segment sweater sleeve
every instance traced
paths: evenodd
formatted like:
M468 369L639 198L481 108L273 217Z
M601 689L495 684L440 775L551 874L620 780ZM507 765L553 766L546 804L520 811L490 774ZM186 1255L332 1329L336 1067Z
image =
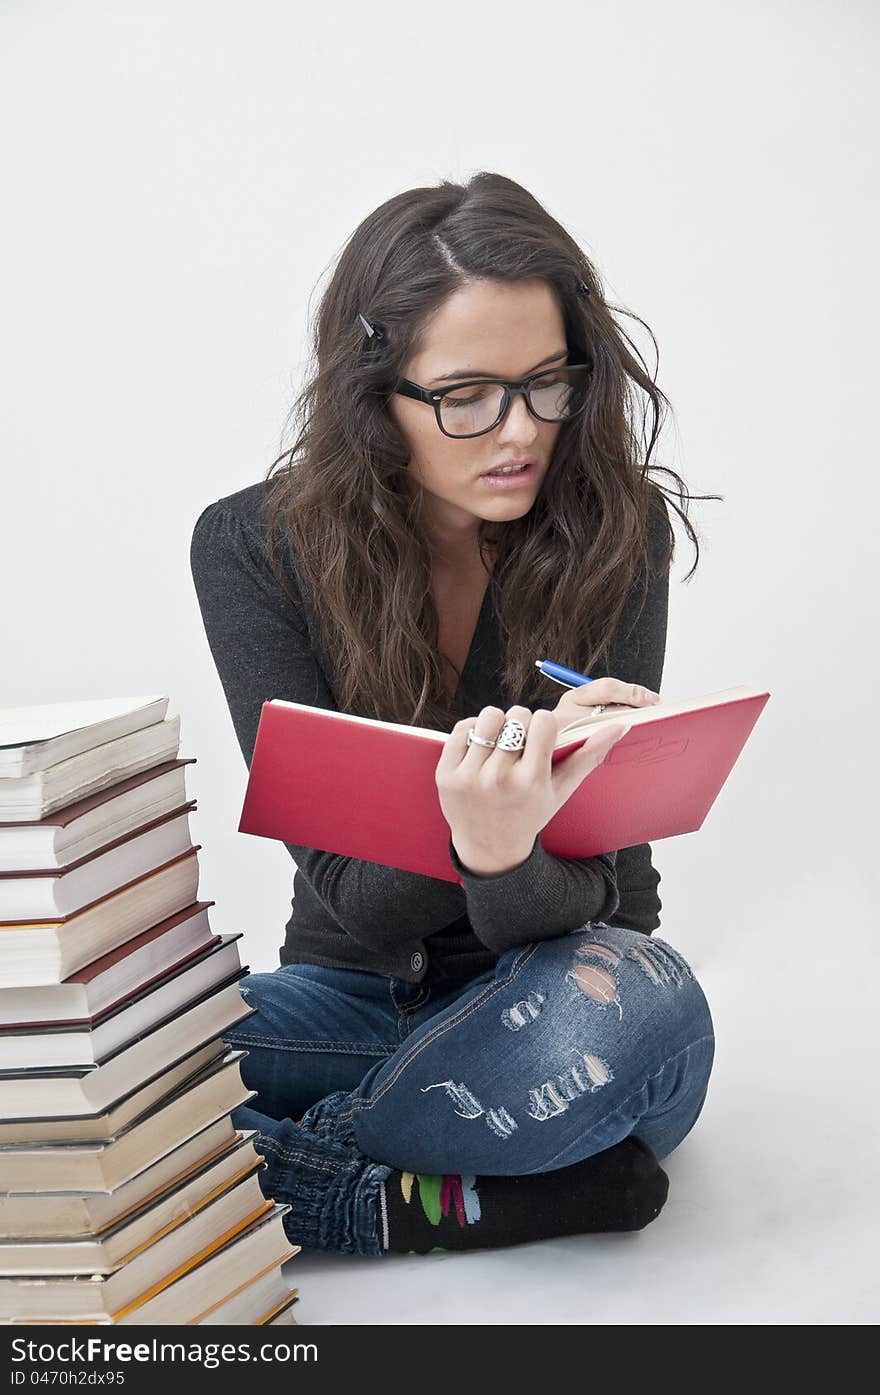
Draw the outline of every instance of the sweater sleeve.
M219 675L242 754L250 767L263 701L278 698L336 710L336 704L312 646L305 617L277 583L262 538L220 501L210 504L197 519L192 536L190 554L191 571L208 643ZM318 898L344 931L369 950L394 951L403 943L445 928L466 911L465 891L454 883L326 851L284 843L302 875L306 877Z
M468 916L475 934L491 950L499 956L511 948L533 941L554 938L595 920L607 920L618 906L614 852L582 859L562 858L547 852L537 836L529 856L518 868L493 876L483 876L472 872L461 863L451 837L449 841L450 858L462 879L467 897Z

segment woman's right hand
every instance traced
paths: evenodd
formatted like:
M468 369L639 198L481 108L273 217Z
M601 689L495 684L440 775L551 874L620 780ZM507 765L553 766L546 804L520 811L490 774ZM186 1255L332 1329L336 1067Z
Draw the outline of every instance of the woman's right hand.
M655 705L660 699L660 695L640 685L626 683L611 677L603 677L566 691L551 711L556 719L558 732L581 717L591 715L590 711L594 706L603 705L605 709L603 716L612 711L621 715L633 708Z

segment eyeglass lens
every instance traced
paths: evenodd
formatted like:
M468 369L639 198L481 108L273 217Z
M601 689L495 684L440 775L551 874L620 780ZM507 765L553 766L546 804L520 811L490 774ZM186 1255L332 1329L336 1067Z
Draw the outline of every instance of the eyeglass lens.
M488 383L484 385L476 384L456 389L444 395L440 404L440 414L444 430L451 435L464 436L480 433L491 428L500 417L505 389L496 384ZM582 402L588 369L580 367L564 367L535 378L529 390L529 398L534 411L542 420L553 421L563 420L574 413Z

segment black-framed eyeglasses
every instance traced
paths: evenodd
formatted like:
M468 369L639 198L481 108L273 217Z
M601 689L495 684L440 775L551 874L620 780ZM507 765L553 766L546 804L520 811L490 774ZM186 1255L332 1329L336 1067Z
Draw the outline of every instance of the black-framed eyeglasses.
M545 423L563 421L577 415L585 407L588 381L594 365L589 363L552 368L520 381L469 380L457 382L440 389L427 389L407 379L398 379L394 393L433 405L441 433L454 438L468 438L482 435L494 429L504 418L514 394L522 394L532 415Z

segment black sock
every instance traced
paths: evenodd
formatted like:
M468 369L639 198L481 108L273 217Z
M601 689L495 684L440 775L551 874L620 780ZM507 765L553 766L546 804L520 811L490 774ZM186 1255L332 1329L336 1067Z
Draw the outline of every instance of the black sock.
M641 1139L631 1136L577 1164L548 1172L513 1176L437 1176L391 1170L380 1196L380 1237L385 1250L401 1253L428 1253L433 1249L458 1250L508 1246L562 1235L639 1230L659 1215L667 1196L669 1181L651 1149Z

